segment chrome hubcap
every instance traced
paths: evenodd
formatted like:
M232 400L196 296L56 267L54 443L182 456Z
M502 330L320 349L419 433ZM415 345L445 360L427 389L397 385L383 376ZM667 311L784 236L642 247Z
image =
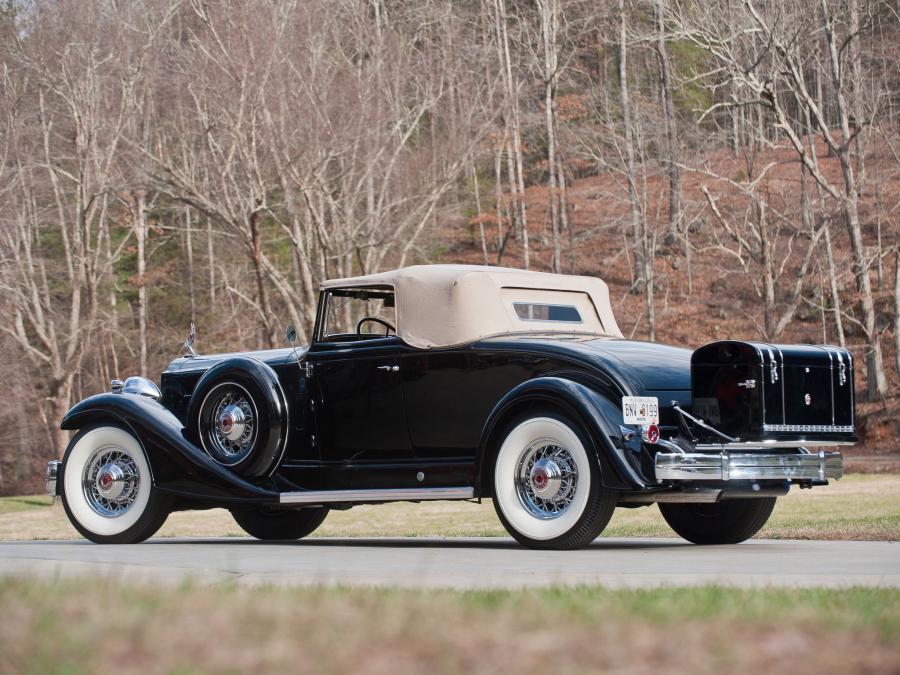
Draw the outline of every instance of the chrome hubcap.
M552 519L560 516L567 510L574 498L577 485L577 466L573 456L565 447L550 439L541 439L524 449L517 464L516 475L517 492L521 503L533 516L543 519Z
M89 506L97 513L105 517L114 517L122 515L129 510L137 495L140 482L140 473L134 460L128 452L119 447L106 447L96 451L85 465L82 482L84 495Z
M96 480L96 485L98 493L106 499L110 500L114 500L118 498L126 488L126 482L125 473L119 465L114 463L103 464L98 473Z
M217 425L219 433L230 441L237 441L243 436L246 426L244 413L242 409L235 405L230 405L218 416Z
M242 388L236 385L230 385L212 408L210 441L219 460L231 464L241 461L252 449L256 436L256 412L248 393Z
M559 492L562 485L562 471L558 465L551 459L542 459L534 463L530 471L529 478L531 484L531 488L535 495L543 499L553 499Z

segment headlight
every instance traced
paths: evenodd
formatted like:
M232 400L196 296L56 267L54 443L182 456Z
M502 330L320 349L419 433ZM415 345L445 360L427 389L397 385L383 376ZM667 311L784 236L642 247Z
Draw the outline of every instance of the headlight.
M146 378L137 376L133 376L126 379L121 390L125 393L134 394L148 397L159 402L161 396L160 390L154 382Z

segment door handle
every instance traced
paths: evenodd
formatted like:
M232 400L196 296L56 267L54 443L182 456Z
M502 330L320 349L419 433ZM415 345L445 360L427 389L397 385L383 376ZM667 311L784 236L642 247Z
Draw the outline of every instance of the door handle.
M394 366L386 365L380 365L376 367L381 370L392 372L398 372L399 370L399 365L392 365Z

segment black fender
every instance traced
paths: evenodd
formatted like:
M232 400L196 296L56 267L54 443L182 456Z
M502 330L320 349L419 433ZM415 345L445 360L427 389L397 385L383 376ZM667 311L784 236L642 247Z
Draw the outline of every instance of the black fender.
M277 375L270 366L252 357L236 356L222 361L208 369L195 385L188 407L186 421L189 439L198 446L202 446L197 421L202 403L212 387L221 381L227 379L239 382L244 381L245 386L259 390L254 398L260 407L259 433L260 437L259 444L245 463L231 468L233 472L252 478L272 475L278 467L287 447L287 437L290 424L287 399Z
M62 430L75 430L98 424L116 424L129 430L141 443L149 462L154 486L168 493L201 501L218 502L241 502L264 503L278 502L279 494L277 490L254 485L215 462L199 447L190 440L182 423L173 413L152 398L135 394L119 393L103 393L83 400L71 408L62 419L61 426Z
M641 490L652 486L635 465L635 460L629 461L628 455L634 452L633 444L625 441L621 427L623 420L621 405L612 401L609 397L585 384L562 377L547 376L529 380L513 388L499 401L490 414L483 428L476 470L476 494L486 496L492 493L491 485L485 484L496 438L511 414L528 403L548 403L561 408L581 422L592 441L601 469L602 487L617 490Z

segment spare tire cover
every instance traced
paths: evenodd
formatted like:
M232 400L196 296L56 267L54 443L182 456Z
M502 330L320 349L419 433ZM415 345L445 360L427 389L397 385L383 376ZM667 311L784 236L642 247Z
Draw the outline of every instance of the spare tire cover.
M289 414L286 398L276 373L265 363L249 357L234 357L216 364L201 377L194 390L188 408L188 431L192 441L200 445L211 458L242 476L252 478L271 475L277 467L285 451L289 426Z

